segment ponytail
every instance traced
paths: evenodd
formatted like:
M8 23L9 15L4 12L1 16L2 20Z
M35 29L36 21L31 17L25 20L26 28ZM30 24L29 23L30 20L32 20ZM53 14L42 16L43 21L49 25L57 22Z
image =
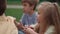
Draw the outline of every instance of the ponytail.
M54 10L55 15L53 13L52 16L57 16L56 17L52 17L53 19L53 21L55 25L56 34L60 34L60 15L58 5L57 3L53 3L53 4L55 8L55 12Z

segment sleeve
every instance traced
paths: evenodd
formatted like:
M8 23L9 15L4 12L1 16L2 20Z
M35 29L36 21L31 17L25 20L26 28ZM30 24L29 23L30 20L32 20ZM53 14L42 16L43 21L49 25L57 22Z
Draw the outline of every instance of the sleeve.
M23 14L20 20L20 22L22 22L24 15L25 14Z
M23 14L20 20L20 24L21 22L24 26L25 24L25 14Z

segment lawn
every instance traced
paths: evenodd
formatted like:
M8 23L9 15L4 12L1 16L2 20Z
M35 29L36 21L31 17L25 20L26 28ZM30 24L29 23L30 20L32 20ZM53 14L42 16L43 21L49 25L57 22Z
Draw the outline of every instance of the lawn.
M21 1L7 1L7 4L10 5L21 5Z
M10 8L6 9L6 12L5 12L7 16L12 16L18 19L15 20L19 21L22 15L23 14L22 9L15 9Z

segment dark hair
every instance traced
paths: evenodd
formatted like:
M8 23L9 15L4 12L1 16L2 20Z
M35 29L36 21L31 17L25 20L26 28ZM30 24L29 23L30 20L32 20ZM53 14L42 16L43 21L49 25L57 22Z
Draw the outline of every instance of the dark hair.
M58 8L58 5L56 3L46 2L42 2L40 5L41 8L46 10L42 11L44 12L43 15L43 20L45 21L43 26L43 24L42 23L43 27L41 28L45 27L46 28L42 29L44 33L48 24L49 26L52 25L55 27L55 31L57 32L54 33L59 34L60 34L60 16Z
M6 0L0 0L0 16L3 15L4 11L5 13L6 5Z
M35 10L36 7L38 2L35 0L22 0L22 3L27 3L31 6L34 5L33 11L34 10Z

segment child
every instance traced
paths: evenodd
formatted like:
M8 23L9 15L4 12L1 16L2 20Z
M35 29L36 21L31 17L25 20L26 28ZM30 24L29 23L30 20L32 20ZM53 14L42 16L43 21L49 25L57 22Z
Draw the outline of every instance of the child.
M15 18L14 18L10 16L5 16L5 13L4 15L6 8L6 0L0 0L0 34L18 34L18 31L14 23Z
M36 17L37 17L37 13L35 11L35 7L36 9L37 2L33 0L22 0L23 9L24 13L20 22L25 26L26 25L31 25L36 23L37 22Z
M22 0L23 10L23 15L21 19L20 20L20 21L24 26L29 27L30 27L30 25L36 24L37 21L36 16L37 18L37 13L35 11L36 6L38 1L34 0Z

